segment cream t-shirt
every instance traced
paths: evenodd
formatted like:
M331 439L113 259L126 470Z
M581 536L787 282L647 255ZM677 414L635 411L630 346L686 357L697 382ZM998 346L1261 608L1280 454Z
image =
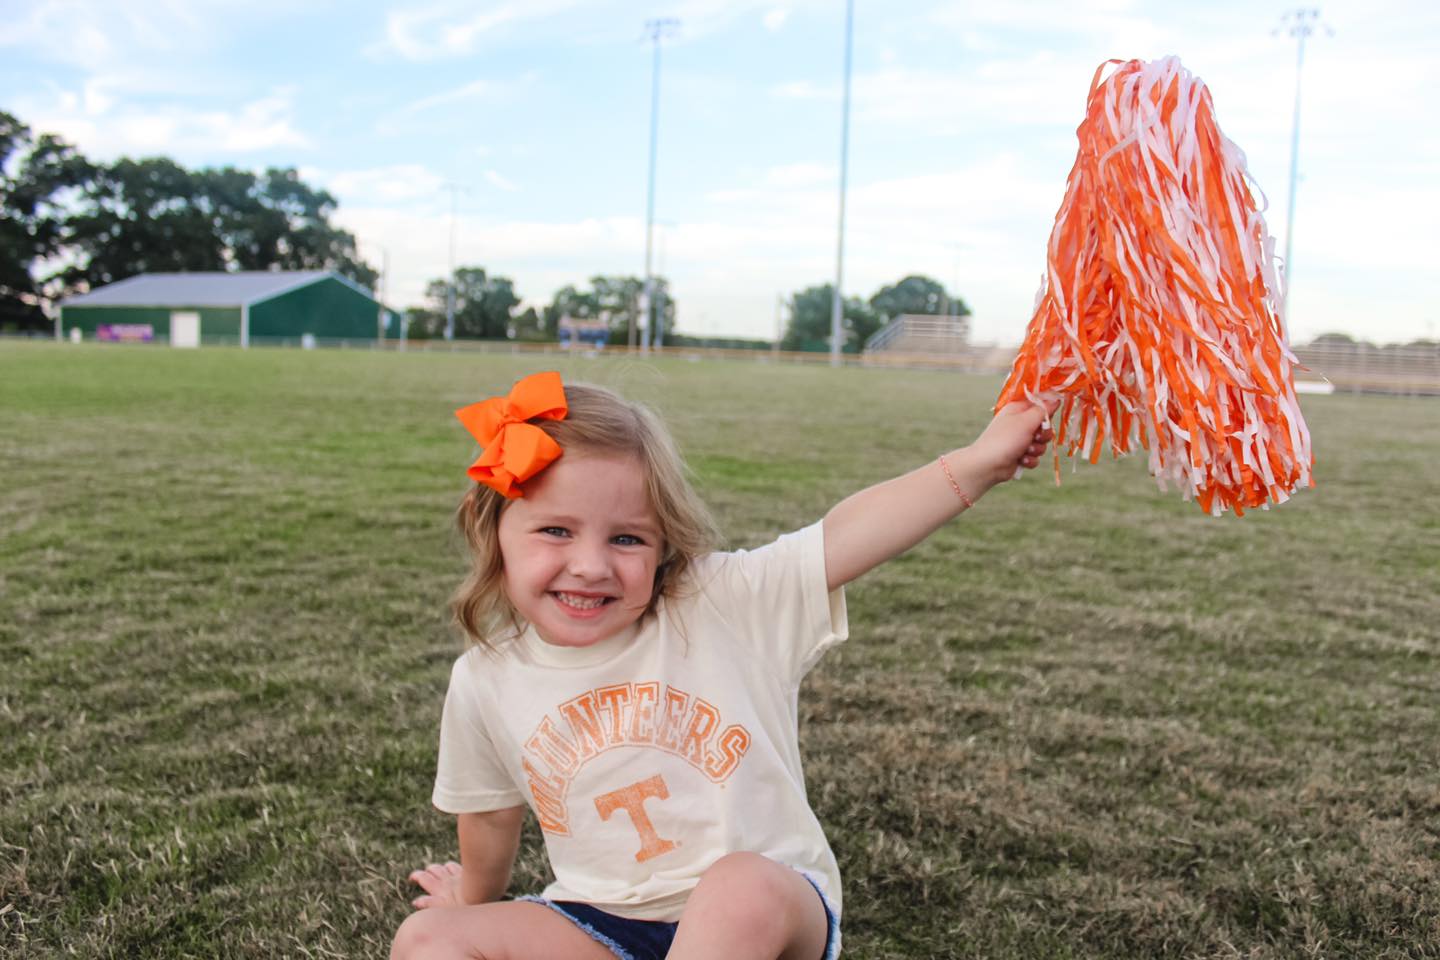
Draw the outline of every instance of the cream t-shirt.
M549 899L584 902L624 917L675 921L704 869L729 852L761 853L810 875L838 911L842 899L837 864L807 799L797 740L797 697L800 681L825 650L848 635L844 590L826 591L822 524L817 523L755 550L713 554L698 560L681 597L666 600L630 630L586 648L545 645L531 629L491 650L472 648L455 662L445 703L433 804L445 813L481 812L528 804L539 820L556 880L542 894Z

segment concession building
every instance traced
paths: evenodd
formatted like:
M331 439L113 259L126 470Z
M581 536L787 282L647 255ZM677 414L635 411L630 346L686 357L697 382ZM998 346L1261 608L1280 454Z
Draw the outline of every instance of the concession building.
M178 346L198 346L203 343L242 345L290 340L315 341L373 341L389 331L398 331L399 315L381 305L367 289L336 273L327 271L255 271L247 272L194 272L141 274L62 301L60 305L60 334L69 338L169 342Z

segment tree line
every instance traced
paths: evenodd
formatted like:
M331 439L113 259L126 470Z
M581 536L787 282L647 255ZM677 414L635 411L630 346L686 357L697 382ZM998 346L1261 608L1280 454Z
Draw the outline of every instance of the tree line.
M481 266L458 267L453 276L454 302L449 302L451 283L440 277L427 284L425 305L407 310L408 336L417 339L434 339L443 336L448 309L452 311L455 337L556 341L561 319L603 323L608 329L607 344L628 344L631 326L642 327L644 279L631 276L593 276L588 287L564 286L541 311L531 306L516 312L522 300L510 278L490 274ZM842 309L843 351L858 353L871 336L893 318L902 314L970 316L971 311L962 299L928 276L910 275L877 291L870 299L845 298ZM793 293L786 301L789 315L780 349L800 351L829 351L833 304L833 284L822 284ZM675 306L666 277L653 280L656 319L661 323L664 342L675 346L699 340L674 333ZM770 341L731 339L732 346L769 347Z
M338 203L332 195L303 182L294 168L271 168L260 174L232 167L188 169L168 158L120 159L108 164L90 160L56 134L37 134L13 115L0 110L0 327L46 331L51 325L43 307L63 297L147 272L301 269L333 270L371 288L379 275L357 255L355 236L330 222Z
M444 278L432 279L427 285L424 305L407 309L408 336L419 340L442 337L448 310L453 310L454 336L466 338L557 341L561 319L567 318L586 323L604 323L609 331L607 343L626 344L631 324L642 325L644 279L631 276L593 276L587 288L568 285L558 290L543 309L528 307L516 312L522 300L510 278L491 274L479 266L458 267L449 282ZM667 339L673 335L676 308L666 278L654 278L652 287L656 308L653 314L663 323L662 332ZM453 283L454 305L449 302Z
M0 328L47 332L52 326L45 307L63 298L146 272L331 269L372 290L379 274L358 255L356 237L332 223L337 198L302 181L294 168L270 168L260 174L232 167L188 169L166 157L93 162L54 133L36 134L13 115L0 110ZM562 319L605 325L612 344L627 344L632 327L641 328L644 280L633 276L592 276L586 285L565 285L544 308L525 307L512 280L475 265L428 282L424 303L405 311L410 338L440 338L451 314L456 337L556 341ZM889 319L902 313L969 315L966 304L931 278L913 275L882 288L869 299L846 298L843 308L844 350L855 353ZM789 320L780 346L793 350L829 350L833 286L824 284L797 291L788 300ZM695 340L675 334L676 305L667 278L654 278L651 295L666 344ZM731 345L768 346L770 341L735 341Z

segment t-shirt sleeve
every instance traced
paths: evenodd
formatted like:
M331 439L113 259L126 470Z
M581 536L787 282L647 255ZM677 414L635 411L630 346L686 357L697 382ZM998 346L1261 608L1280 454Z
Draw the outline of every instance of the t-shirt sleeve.
M755 652L795 686L828 649L848 636L848 620L843 588L827 591L824 554L823 522L818 522L755 550L713 555L703 590L725 619L733 621L742 637L757 646Z
M524 802L524 797L509 774L486 729L481 699L482 693L476 674L484 655L473 649L457 659L453 668L442 715L437 770L432 802L437 809L449 813L475 813L514 807Z

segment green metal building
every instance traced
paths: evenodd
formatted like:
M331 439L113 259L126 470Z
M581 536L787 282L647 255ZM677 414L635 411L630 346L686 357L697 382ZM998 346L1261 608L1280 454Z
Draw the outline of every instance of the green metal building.
M287 341L369 341L398 332L399 315L383 306L363 287L331 271L257 271L253 272L205 272L141 274L65 300L60 305L59 335L77 339L167 341L180 346L197 346L203 343L248 345Z

